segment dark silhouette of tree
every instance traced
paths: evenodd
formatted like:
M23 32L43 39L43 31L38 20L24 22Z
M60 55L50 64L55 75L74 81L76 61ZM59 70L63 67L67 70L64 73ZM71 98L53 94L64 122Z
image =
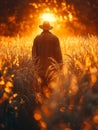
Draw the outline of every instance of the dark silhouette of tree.
M75 12L75 17L77 17L79 22L83 24L89 29L89 28L93 29L97 28L95 29L97 30L93 30L97 32L98 32L98 23L97 25L98 21L98 12L97 14L98 10L98 1L97 0L91 1L93 0L85 0L87 1L83 0L76 0L70 1L72 0L66 0L67 5L71 5L74 6L75 11L76 13ZM91 27L92 25L92 28Z

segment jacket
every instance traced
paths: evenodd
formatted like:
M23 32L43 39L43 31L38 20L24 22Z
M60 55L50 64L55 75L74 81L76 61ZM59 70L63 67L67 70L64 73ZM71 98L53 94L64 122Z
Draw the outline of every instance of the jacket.
M59 40L55 35L48 31L43 31L40 35L36 36L33 43L32 51L32 55L33 59L37 59L33 61L35 61L35 65L36 65L40 66L39 75L45 75L46 72L48 68L51 64L50 59L49 61L49 57L53 58L55 60L59 63L62 63L62 57L60 45ZM39 62L36 61L39 59Z

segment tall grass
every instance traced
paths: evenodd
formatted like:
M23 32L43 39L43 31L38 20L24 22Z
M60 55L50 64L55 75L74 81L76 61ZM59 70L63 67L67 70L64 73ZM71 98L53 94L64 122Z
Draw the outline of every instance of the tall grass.
M63 58L63 67L61 71L60 66L62 65L58 65L52 58L52 65L48 71L47 78L47 84L41 88L41 81L40 77L38 77L37 73L36 68L33 64L31 51L33 42L33 37L0 37L0 129L5 130L22 130L20 129L29 130L33 130L37 129L46 130L92 130L98 128L98 38L92 35L85 37L80 36L74 37L64 37L60 39Z

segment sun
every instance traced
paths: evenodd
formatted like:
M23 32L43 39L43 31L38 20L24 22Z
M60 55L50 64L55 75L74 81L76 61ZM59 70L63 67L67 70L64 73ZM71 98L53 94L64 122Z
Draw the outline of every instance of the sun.
M50 13L45 13L41 15L41 19L44 21L55 22L56 20L56 16L54 14Z

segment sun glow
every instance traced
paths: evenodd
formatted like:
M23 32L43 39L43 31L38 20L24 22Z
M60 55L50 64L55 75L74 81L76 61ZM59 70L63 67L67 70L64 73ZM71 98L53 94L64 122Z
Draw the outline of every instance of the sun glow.
M55 22L56 20L56 16L54 14L50 13L44 13L44 15L43 13L41 17L43 21Z

